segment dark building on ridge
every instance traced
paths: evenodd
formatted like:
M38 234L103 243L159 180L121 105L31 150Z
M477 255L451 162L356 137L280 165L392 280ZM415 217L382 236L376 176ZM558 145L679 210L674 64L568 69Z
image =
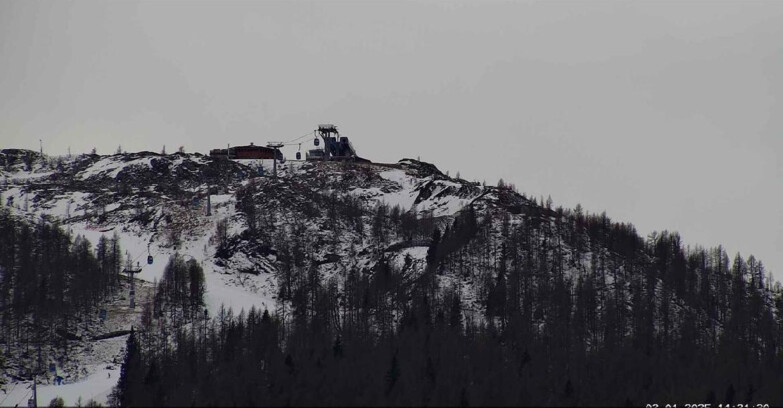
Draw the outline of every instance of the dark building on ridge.
M252 143L249 144L251 145L230 147L227 149L214 149L210 150L209 155L216 158L239 159L274 159L275 150L267 147L257 146ZM282 154L278 151L278 160L282 158Z
M340 136L337 126L330 124L320 124L316 132L318 136L322 139L324 145L322 149L312 149L307 152L306 157L306 161L340 161L371 162L358 156L352 144L347 137ZM319 145L320 140L316 137L314 140L315 147Z

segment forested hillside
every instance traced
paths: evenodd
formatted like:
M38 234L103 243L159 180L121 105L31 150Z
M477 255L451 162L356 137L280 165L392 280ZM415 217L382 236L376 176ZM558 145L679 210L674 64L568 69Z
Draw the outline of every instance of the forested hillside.
M17 401L24 400L25 382L35 373L51 395L60 395L46 362L54 362L67 383L103 383L99 401L123 405L641 405L649 403L783 403L783 291L757 258L683 242L677 233L663 231L642 237L630 223L613 222L607 215L557 207L549 200L529 198L501 181L497 187L448 176L433 165L408 158L393 164L289 161L278 165L278 177L268 177L271 161L229 161L196 154L138 153L51 158L34 152L7 149L0 152L0 204L0 332L2 388ZM137 308L129 308L127 279L120 272L129 260L137 269ZM109 334L129 332L120 382L108 400L124 338L104 341ZM101 309L108 309L110 325L98 319Z
M115 236L111 238L101 237L95 248L82 236L74 237L58 226L44 219L34 223L14 214L6 207L0 205L0 347L0 372L9 374L15 378L27 378L46 373L50 363L62 367L75 365L78 353L70 342L92 334L98 330L99 311L119 290L122 257L119 239Z
M272 221L251 224L243 239L276 248L280 265L277 274L280 304L276 310L222 310L215 316L194 315L185 325L148 324L131 337L116 402L126 405L640 405L648 403L753 403L783 404L783 293L754 256L730 258L722 248L685 247L677 233L663 232L640 238L632 225L612 222L606 215L585 214L582 209L568 210L525 199L506 187L487 189L496 199L477 210L470 204L449 220L431 221L397 208L365 205L341 194L321 193L308 198L309 220L328 210L330 223L321 227L337 242L356 240L376 243L372 269L351 268L352 257L342 258L343 272L326 277L318 268L319 260L307 255L304 236L294 228L276 228ZM261 221L265 203L274 202L281 193L252 186L238 194L237 207ZM401 263L392 262L389 243L427 240L429 245L419 274L410 255ZM476 300L466 303L461 285L475 286ZM171 339L146 348L144 336ZM242 199L243 194L258 194L263 200Z

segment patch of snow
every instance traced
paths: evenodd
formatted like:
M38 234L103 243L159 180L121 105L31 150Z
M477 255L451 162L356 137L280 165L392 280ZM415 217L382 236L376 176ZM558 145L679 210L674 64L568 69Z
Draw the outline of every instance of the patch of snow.
M92 399L101 404L107 406L108 397L120 376L120 365L111 365L109 370L106 364L98 364L84 368L93 372L87 378L81 381L59 385L37 385L38 406L47 406L51 400L59 396L64 400L65 406L76 406L81 397L82 406ZM1 398L2 406L27 406L27 399L32 398L31 381L16 383L11 392ZM124 341L127 335L120 338Z
M277 303L275 299L275 277L269 273L262 273L258 275L246 274L224 274L219 272L217 267L210 262L204 263L206 287L205 301L208 309L213 316L222 305L233 309L235 314L243 310L248 311L253 307L261 311L266 309L273 312Z
M101 158L98 162L94 163L86 169L76 174L76 178L84 180L89 178L109 171L115 168L118 164L116 160L113 157L109 156Z
M145 166L151 169L151 162L154 157L144 157L124 162L113 156L109 156L101 159L86 169L77 174L76 177L84 180L97 175L104 175L110 178L116 178L120 171L128 167L135 166ZM177 157L172 163L176 165L181 164L183 157Z

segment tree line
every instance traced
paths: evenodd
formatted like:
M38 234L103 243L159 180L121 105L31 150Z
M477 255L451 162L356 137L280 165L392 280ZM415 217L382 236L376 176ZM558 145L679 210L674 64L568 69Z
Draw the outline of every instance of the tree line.
M635 405L650 403L754 403L783 404L783 292L756 257L729 256L723 248L685 247L678 234L664 231L641 238L631 224L614 222L605 214L586 214L581 207L565 209L525 199L524 208L513 215L501 206L468 207L449 220L438 220L382 205L373 207L334 193L314 195L312 200L281 202L288 198L252 185L238 200L238 209L254 219L250 236L275 248L278 261L277 283L279 304L277 310L222 311L210 318L193 313L179 323L166 319L145 325L128 339L128 353L114 402L120 405ZM309 249L316 240L336 254L371 250L373 262L370 270L356 265L351 255L332 260L316 258ZM422 238L429 244L423 261L408 257L397 263L388 247ZM311 216L299 217L263 206L258 194ZM323 262L334 262L339 273L323 274ZM309 227L305 221L316 223L322 237L306 233ZM144 337L169 340L145 347ZM508 189L496 189L497 194L516 194Z
M80 328L79 323L97 320L99 307L120 288L119 276L123 258L119 238L115 235L111 238L101 237L95 247L83 235L74 237L56 224L44 219L32 223L3 206L0 210L0 341L4 346L6 356L26 360L31 354L31 347L38 350L37 358L26 374L47 369L42 364L41 345L54 345L66 350L68 339L75 337Z

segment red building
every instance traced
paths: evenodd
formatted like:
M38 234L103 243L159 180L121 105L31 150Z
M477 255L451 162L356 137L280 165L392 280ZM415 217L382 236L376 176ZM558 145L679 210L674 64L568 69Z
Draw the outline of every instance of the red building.
M273 159L275 150L273 149L261 146L257 146L252 143L249 144L251 145L230 147L229 149L212 149L209 154L211 157L235 159Z

